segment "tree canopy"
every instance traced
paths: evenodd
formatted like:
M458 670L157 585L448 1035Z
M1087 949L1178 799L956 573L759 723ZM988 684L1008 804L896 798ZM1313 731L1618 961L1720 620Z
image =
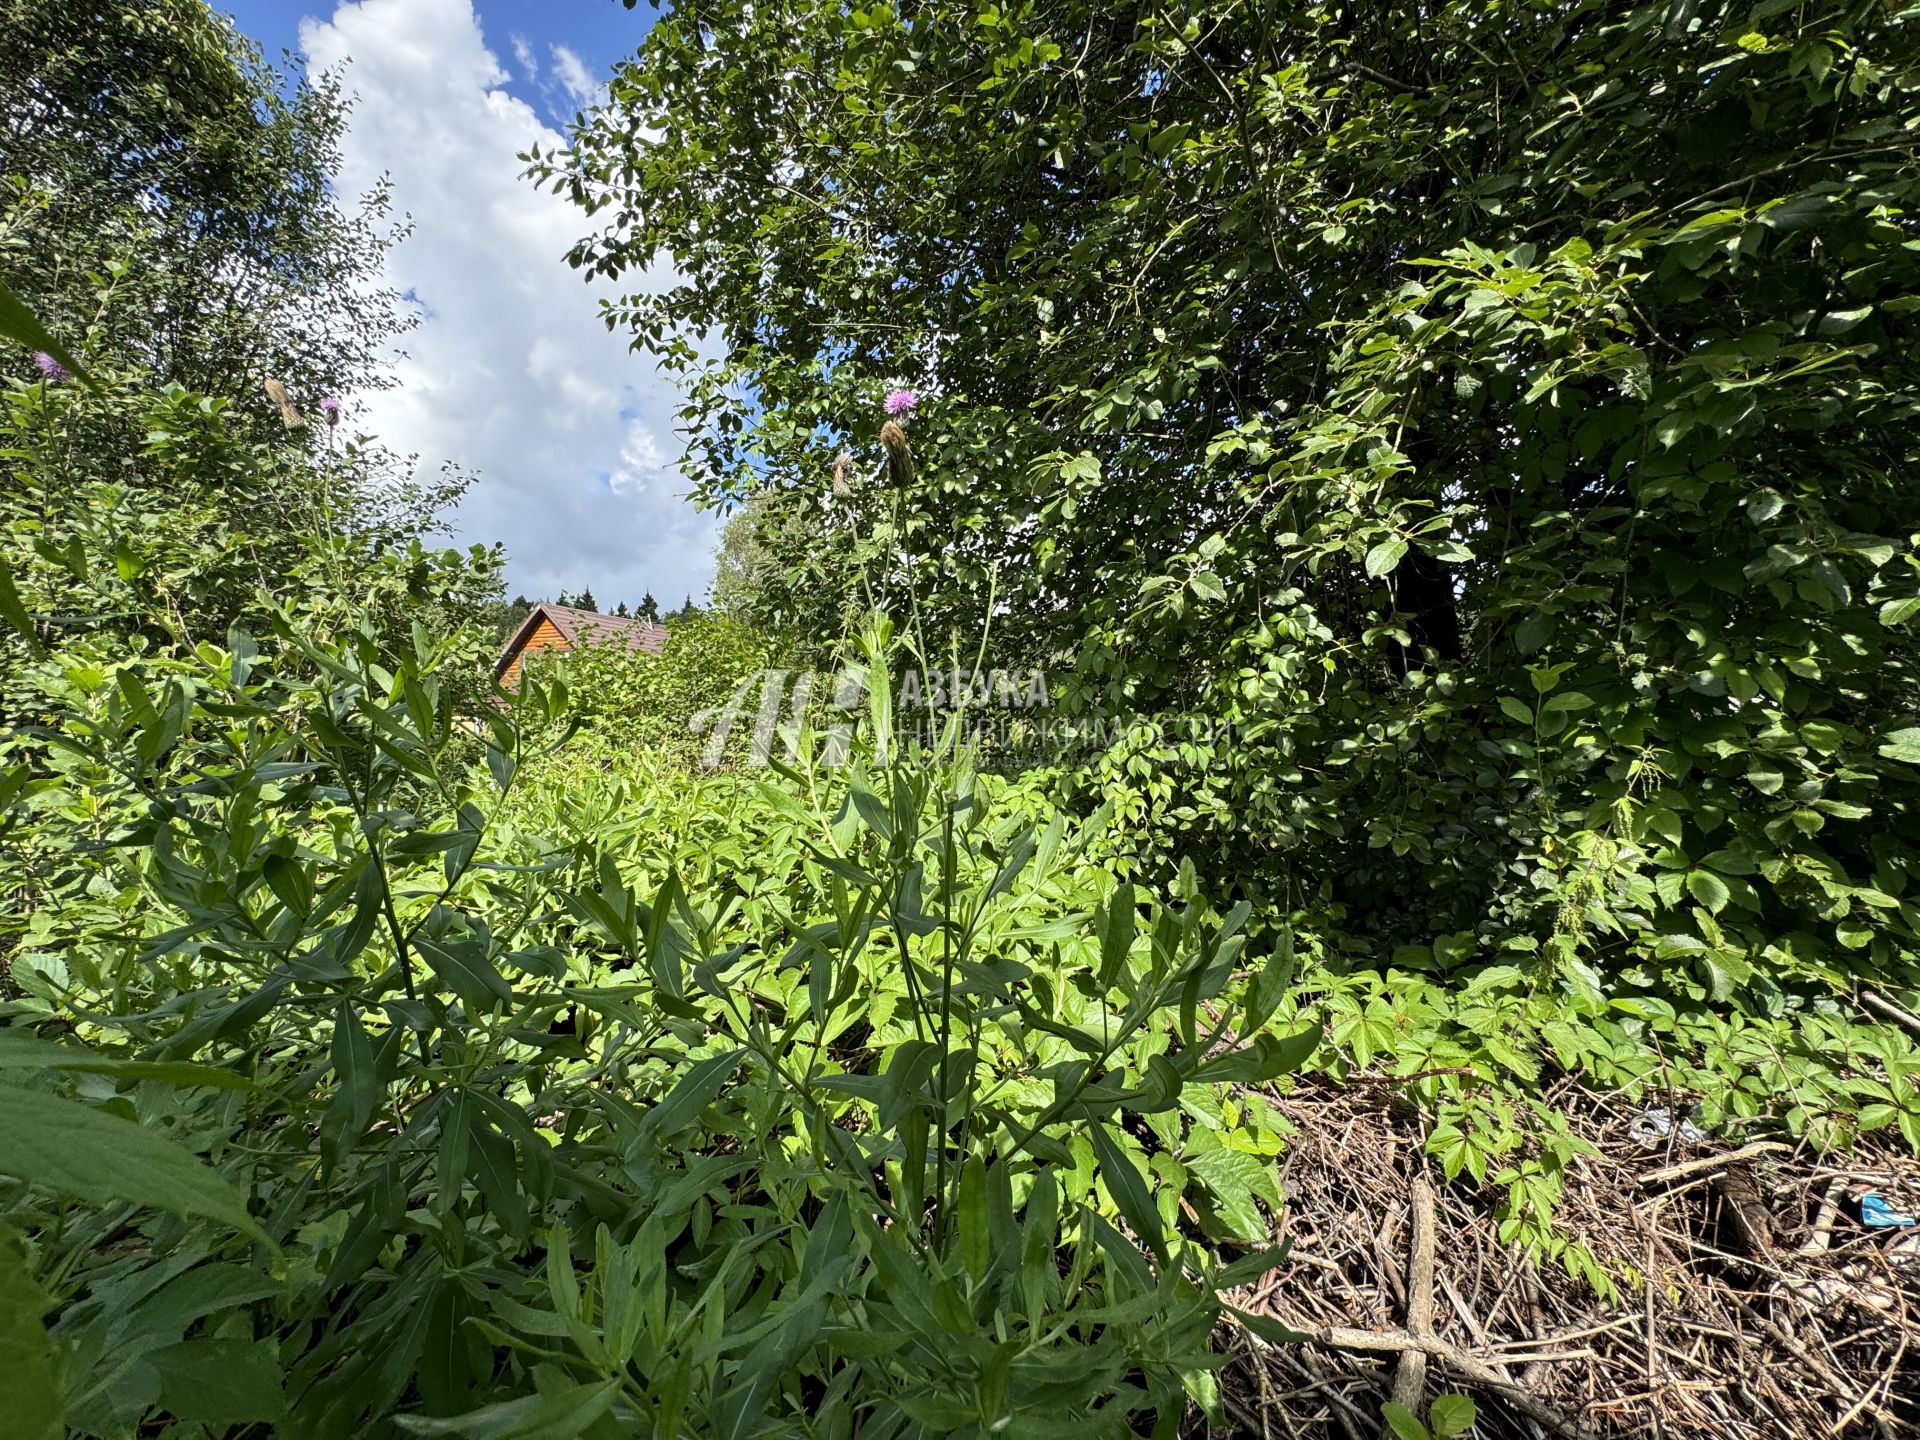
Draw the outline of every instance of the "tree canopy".
M385 348L414 321L379 277L382 255L395 232L384 225L387 191L378 186L357 209L343 209L329 186L348 109L336 81L288 83L228 21L197 1L0 0L0 112L8 118L0 131L0 238L10 285L43 321L75 343L111 345L116 360L143 364L157 378L218 395L246 392L262 422L280 422L260 389L266 378L280 381L298 408L386 385Z
M753 493L766 515L830 517L784 528L785 603L833 610L859 585L972 642L990 625L996 653L1070 668L1065 699L1088 715L1155 720L1078 771L1167 855L1343 918L1361 947L1543 946L1574 979L1655 962L1715 993L1910 952L1915 829L1916 403L1920 96L1914 11L1873 3L1501 3L851 7L738 0L665 14L563 151L534 161L593 221L573 262L615 278L674 263L607 313L690 378L691 479L713 502ZM885 390L917 387L912 484L868 481ZM832 457L844 445L865 458L836 506Z

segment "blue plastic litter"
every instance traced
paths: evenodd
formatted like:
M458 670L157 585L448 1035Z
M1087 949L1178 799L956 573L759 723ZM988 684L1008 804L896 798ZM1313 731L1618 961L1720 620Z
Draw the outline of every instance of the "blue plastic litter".
M1873 1192L1867 1192L1860 1197L1862 1224L1870 1228L1896 1228L1913 1226L1920 1223L1915 1217L1892 1209L1882 1197Z

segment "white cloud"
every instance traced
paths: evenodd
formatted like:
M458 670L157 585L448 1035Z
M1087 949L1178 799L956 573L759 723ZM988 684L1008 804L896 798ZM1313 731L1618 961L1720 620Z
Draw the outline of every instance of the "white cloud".
M503 87L509 77L485 42L470 0L361 0L339 5L329 21L303 21L301 47L316 71L342 67L355 104L338 184L351 199L389 173L397 208L411 215L414 231L388 258L389 283L416 294L426 320L407 339L399 389L365 399L364 424L395 450L418 453L425 469L451 460L481 475L455 519L461 541L507 542L509 591L538 595L590 586L602 602L705 595L719 521L692 509L674 465L676 396L670 385L599 320L596 288L583 283L562 257L589 222L568 203L520 178L520 152L558 145L562 137ZM570 94L599 88L579 56L555 46L554 70Z
M530 80L537 79L539 66L536 56L530 44L525 37L516 32L509 36L511 46L525 76Z
M578 55L565 46L556 44L551 47L554 74L577 106L584 107L599 99L601 84Z

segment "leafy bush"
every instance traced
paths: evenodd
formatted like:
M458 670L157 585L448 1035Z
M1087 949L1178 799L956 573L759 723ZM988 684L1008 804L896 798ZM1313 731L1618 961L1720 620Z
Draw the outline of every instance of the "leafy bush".
M771 645L746 623L724 616L705 613L671 623L665 645L657 655L632 649L617 638L595 640L565 652L533 657L535 668L558 667L573 701L570 719L613 744L677 756L689 763L700 763L709 748L708 728L698 719L725 705L731 695L773 661ZM748 737L743 731L727 753L739 755Z
M30 916L0 1018L0 1309L25 1360L27 1433L124 1436L157 1424L323 1438L379 1432L535 1436L758 1432L780 1422L834 1435L1060 1428L1121 1436L1144 1411L1169 1434L1193 1399L1208 1405L1219 1288L1265 1271L1279 1120L1244 1090L1304 1064L1320 1026L1271 1026L1293 976L1290 948L1246 962L1247 905L1212 913L1190 874L1161 902L1084 857L1084 831L1021 784L974 775L957 755L910 755L825 767L809 730L794 735L801 768L696 779L668 759L581 762L530 747L566 716L567 687L531 674L510 707L467 706L476 627L383 624L382 576L434 570L424 558L360 556L359 607L258 596L219 645L149 598L110 513L33 555L5 609L39 654L23 678L36 692L0 783L0 867ZM55 583L138 613L143 646L109 657L83 640L48 650L33 605ZM888 734L890 632L876 624L862 651L875 734ZM318 574L344 557L314 537Z
M1746 1109L1778 1046L1807 1081L1770 1091L1788 1124L1843 1138L1851 1092L1865 1122L1915 1132L1905 1040L1881 1041L1851 1013L1861 985L1920 990L1920 722L1916 320L1914 10L1877 4L1434 4L1353 16L1312 7L1195 3L1139 13L1060 0L996 10L736 3L663 17L562 152L534 156L534 169L593 218L572 259L604 276L673 254L679 279L611 303L607 316L688 376L700 421L688 472L715 503L753 496L756 539L783 583L755 604L824 634L850 594L914 604L933 634L994 632L999 665L1050 665L1061 706L1112 738L1058 766L1068 804L1109 809L1124 847L1163 879L1190 861L1210 885L1323 938L1331 975L1465 1016L1467 995L1503 995L1538 1024L1412 1031L1391 1058L1462 1042L1522 1092L1555 1064L1613 1074L1612 1053L1677 1028L1715 1108ZM885 390L921 382L913 471L866 483ZM842 446L861 457L844 495L828 479ZM765 184L765 154L797 156L788 184Z
M92 1044L16 1049L31 1083L0 1108L15 1222L29 1226L54 1293L71 1424L107 1436L159 1414L216 1426L269 1420L289 1434L349 1434L401 1406L414 1433L584 1434L682 1414L729 1434L802 1412L833 1433L1072 1423L1118 1434L1141 1407L1176 1418L1204 1382L1222 1272L1207 1241L1262 1239L1274 1139L1233 1123L1231 1085L1273 1079L1307 1058L1317 1026L1278 1041L1262 1029L1289 978L1285 956L1264 964L1240 1009L1217 1010L1239 965L1245 910L1211 921L1196 904L1149 905L1076 858L1073 830L1056 814L1043 829L965 772L921 764L819 775L808 793L734 779L728 843L681 840L668 818L555 848L481 808L518 778L517 728L495 716L488 783L442 771L457 719L436 673L444 648L386 658L366 635L329 650L283 626L278 641L304 678L262 678L238 648L120 681L69 717L58 743L86 769L27 783L48 827L86 800L141 817L111 836L120 877L142 900L120 933L68 948L17 1018L63 1021ZM100 1140L79 1170L41 1139L54 1127ZM173 751L210 730L227 752L171 773ZM69 1095L50 1081L69 1067L105 1077ZM400 802L415 784L445 803L423 816ZM145 1219L128 1201L184 1218ZM553 700L535 681L521 706Z

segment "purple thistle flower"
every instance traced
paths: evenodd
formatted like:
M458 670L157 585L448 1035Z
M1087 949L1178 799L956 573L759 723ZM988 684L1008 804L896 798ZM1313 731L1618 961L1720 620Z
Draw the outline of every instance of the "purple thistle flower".
M71 378L71 374L60 362L47 352L35 352L35 361L46 380L53 382L61 382Z
M329 396L322 399L319 403L319 408L324 413L327 425L332 426L339 424L341 410L341 402L335 397Z
M884 399L884 409L889 416L898 417L909 414L918 402L917 392L910 389L901 389L889 393Z

